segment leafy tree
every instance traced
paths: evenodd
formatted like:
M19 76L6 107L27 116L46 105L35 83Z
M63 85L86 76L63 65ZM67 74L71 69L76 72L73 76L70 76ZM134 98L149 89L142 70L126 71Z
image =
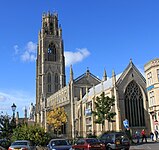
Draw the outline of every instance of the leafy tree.
M102 133L104 128L105 123L105 119L109 121L107 122L111 122L113 118L116 114L116 113L111 111L113 105L114 107L115 103L115 98L114 96L111 98L107 96L106 97L104 91L100 96L99 98L97 95L96 100L94 103L95 103L95 111L92 111L92 113L93 113L95 117L97 117L95 121L96 124L102 124Z
M66 113L64 109L64 107L59 107L55 108L52 110L48 112L47 117L47 122L49 126L53 127L53 130L54 128L57 132L57 134L60 130L63 124L64 125L67 121L67 117Z
M5 138L10 139L13 132L13 130L16 126L15 119L14 120L10 117L8 117L10 116L6 114L6 115L1 114L0 117L0 138Z
M16 128L15 128L11 139L13 140L11 141L20 140L25 140L23 139L32 141L37 145L46 145L50 139L50 135L44 131L46 130L38 125L30 125L24 124L20 126Z

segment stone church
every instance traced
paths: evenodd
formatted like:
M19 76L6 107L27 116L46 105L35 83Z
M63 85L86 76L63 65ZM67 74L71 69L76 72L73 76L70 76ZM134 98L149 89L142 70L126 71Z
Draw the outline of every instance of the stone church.
M47 123L47 113L50 109L58 107L64 107L65 111L67 115L67 123L63 125L62 130L62 134L66 135L66 137L73 138L77 136L88 136L86 135L95 132L98 136L101 132L101 126L94 123L94 117L91 112L94 108L94 100L103 92L110 97L115 96L115 105L113 109L116 113L116 115L111 123L111 130L124 130L123 122L124 118L129 120L130 129L134 132L135 130L144 128L148 130L150 129L149 120L149 115L147 111L148 107L148 103L146 91L146 81L143 76L135 66L131 59L128 65L122 73L116 76L113 70L112 77L107 79L106 71L104 69L104 74L102 80L94 75L87 68L86 72L81 75L77 78L74 78L73 73L73 69L70 65L70 73L69 82L66 86L65 65L64 48L62 36L62 29L58 22L58 17L57 13L48 13L42 15L42 26L38 36L37 58L36 63L36 107L35 118L36 122L43 126L47 130L49 130ZM105 130L108 130L108 123L109 122L105 121Z

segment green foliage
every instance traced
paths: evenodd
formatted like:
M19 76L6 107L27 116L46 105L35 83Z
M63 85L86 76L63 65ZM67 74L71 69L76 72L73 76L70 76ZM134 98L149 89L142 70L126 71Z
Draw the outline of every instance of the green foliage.
M14 127L15 129L16 123L15 125L15 120L11 119L11 117L8 117L10 116L6 114L6 115L1 114L0 117L0 138L3 138L10 139L13 132Z
M100 96L99 98L97 95L95 103L95 111L93 111L91 112L95 115L93 116L97 116L96 121L95 119L95 123L100 124L102 124L102 129L103 131L103 127L104 125L105 119L109 121L107 122L111 122L113 118L116 114L116 113L111 111L113 105L114 107L115 103L115 97L109 98L111 97L105 96L105 95L104 91Z
M19 140L25 140L23 139L32 141L37 145L46 145L50 139L50 137L48 133L45 133L45 132L44 128L43 128L38 125L34 125L30 126L32 125L29 126L26 124L23 125L18 127L14 129L14 131L12 137L12 141Z

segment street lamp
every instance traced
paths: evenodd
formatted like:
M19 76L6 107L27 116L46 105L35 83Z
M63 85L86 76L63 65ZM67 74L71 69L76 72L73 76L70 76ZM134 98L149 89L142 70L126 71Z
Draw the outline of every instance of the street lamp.
M13 105L11 106L13 113L13 121L15 117L15 115L16 105L13 103Z

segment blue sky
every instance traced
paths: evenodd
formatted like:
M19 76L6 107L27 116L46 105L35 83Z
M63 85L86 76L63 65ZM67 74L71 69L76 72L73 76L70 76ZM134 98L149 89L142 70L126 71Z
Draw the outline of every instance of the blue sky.
M28 108L31 102L35 103L35 71L36 47L38 40L38 33L41 27L41 22L42 14L49 11L52 13L56 11L58 13L59 23L62 27L63 33L64 47L66 59L66 71L67 83L69 79L69 67L72 63L75 78L84 73L88 67L91 73L97 76L101 79L105 68L110 78L113 68L117 75L124 70L128 64L131 57L136 66L143 72L145 63L157 57L159 53L159 0L86 0L35 0L2 0L0 6L0 52L0 66L1 70L0 75L0 111L12 115L11 106L14 102L17 106L16 112L17 110L22 118L24 115L24 107Z

